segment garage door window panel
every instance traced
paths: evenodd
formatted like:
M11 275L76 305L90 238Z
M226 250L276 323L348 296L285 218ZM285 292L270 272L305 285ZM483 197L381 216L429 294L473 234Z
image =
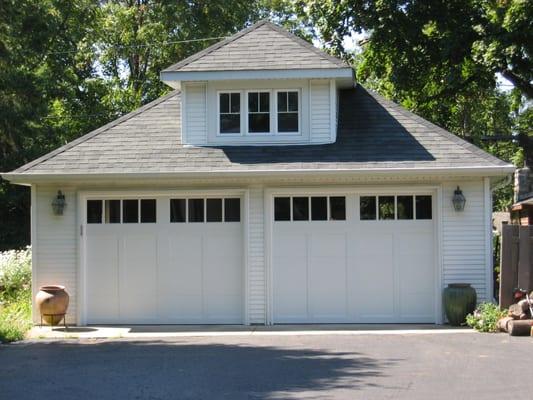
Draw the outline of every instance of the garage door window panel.
M240 222L240 198L225 198L224 201L224 218L225 222Z
M293 197L292 201L293 211L293 221L309 221L309 197Z
M170 199L170 223L182 223L186 222L186 199Z
M343 196L338 196L329 198L330 208L330 220L342 221L346 219L346 198Z
M188 222L204 222L204 199L188 199L188 218L189 218Z
M156 221L157 207L157 203L155 199L140 199L141 209L141 223L155 223Z
M378 202L379 220L395 220L395 196L378 196Z
M128 200L122 200L122 217L123 223L138 223L139 219L139 204L138 200Z
M328 218L327 201L327 197L311 197L311 219L314 221L326 221Z
M416 220L432 220L432 196L428 195L421 195L416 197Z
M376 196L360 196L360 220L376 220Z
M413 196L397 196L397 216L398 220L412 220L414 217Z
M274 200L274 213L275 221L291 221L291 201L290 197L276 197Z
M209 222L222 222L222 199L207 199L206 202L206 221Z
M105 223L108 224L121 223L121 200L105 200L104 205L105 203Z
M87 223L90 224L101 224L102 222L102 200L87 200Z

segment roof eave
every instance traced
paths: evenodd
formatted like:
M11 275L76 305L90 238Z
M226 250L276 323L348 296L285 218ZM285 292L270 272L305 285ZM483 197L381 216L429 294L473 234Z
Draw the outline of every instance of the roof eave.
M181 81L217 81L240 80L275 79L348 79L352 81L354 77L352 68L320 68L316 69L296 69L274 70L237 70L233 71L229 70L219 71L162 71L160 75L163 82L172 87L179 88Z
M455 176L490 177L504 176L513 173L516 168L512 165L503 165L501 166L442 167L412 168L403 167L393 168L340 169L310 169L276 170L265 169L257 170L217 170L201 172L194 171L174 172L166 173L162 172L154 173L78 173L59 174L41 173L1 173L2 178L14 184L25 185L48 182L89 181L121 180L154 179L204 178L217 176L230 178L247 177L286 177L308 175L330 176L334 175L351 176L376 176L390 174L401 176L411 175L415 177L436 175Z

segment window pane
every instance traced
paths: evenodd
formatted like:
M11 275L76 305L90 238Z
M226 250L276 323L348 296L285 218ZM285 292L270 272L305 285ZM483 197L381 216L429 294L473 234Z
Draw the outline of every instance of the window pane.
M102 201L100 200L87 200L87 223L90 224L97 224L102 223Z
M262 112L268 112L270 111L269 104L269 99L270 93L266 92L262 92L261 94L260 92L260 106L259 111Z
M155 223L156 221L156 200L154 199L141 199L141 223Z
M309 220L309 197L293 197L293 221L305 221Z
M287 92L278 92L277 95L277 108L278 112L282 112L287 111Z
M360 220L376 220L376 196L360 196Z
M229 105L229 94L227 93L223 93L221 94L220 95L220 112L223 113L229 113L230 108Z
M137 200L123 200L122 204L123 212L123 223L137 223L138 221L138 214L139 210L138 207L139 201Z
M171 199L170 202L170 222L186 222L186 200L184 199Z
M224 218L225 222L240 222L240 199L236 198L225 199L224 208Z
M311 220L316 221L327 220L327 197L311 197Z
M289 92L288 95L288 111L298 111L298 92Z
M379 219L382 220L393 220L395 215L394 200L394 196L379 196L379 202L378 200L379 208Z
M231 93L231 101L230 112L233 113L239 113L240 111L240 93Z
M240 114L220 114L220 133L240 133Z
M400 220L409 220L413 219L413 196L397 196L397 218Z
M274 200L274 207L275 221L290 221L290 197L276 197Z
M105 203L105 223L120 223L120 200L106 200Z
M257 133L268 132L270 131L270 118L269 114L265 113L266 114L249 114L249 126L248 128L249 132Z
M345 197L330 197L330 219L333 220L346 220L346 202Z
M259 111L259 95L256 91L252 93L248 93L248 111L251 112L255 112Z
M188 202L188 217L189 222L204 222L204 200L202 199L189 199Z
M278 132L298 132L298 113L278 113Z
M206 199L206 218L207 222L222 222L222 199Z
M427 220L432 218L432 196L416 196L416 219Z

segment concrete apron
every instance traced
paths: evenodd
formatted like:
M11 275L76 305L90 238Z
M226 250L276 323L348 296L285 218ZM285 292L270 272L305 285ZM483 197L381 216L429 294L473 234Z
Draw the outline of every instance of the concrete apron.
M54 327L44 326L34 326L27 334L28 339L78 339L151 338L198 337L247 336L293 336L316 335L416 335L462 333L473 333L472 329L452 327L445 325L423 324L318 324L301 325L248 326L236 325L132 325L69 327L65 328L61 326Z

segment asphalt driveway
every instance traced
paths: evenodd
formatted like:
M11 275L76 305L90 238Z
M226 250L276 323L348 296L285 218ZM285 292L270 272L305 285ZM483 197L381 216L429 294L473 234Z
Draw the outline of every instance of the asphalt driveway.
M532 338L513 338L503 334L460 333L413 335L361 335L267 336L245 337L241 336L186 338L147 340L94 340L32 341L0 346L0 398L5 399L190 399L290 399L295 398L318 399L506 399L513 393L526 395L533 392L533 379L530 366L533 355Z

